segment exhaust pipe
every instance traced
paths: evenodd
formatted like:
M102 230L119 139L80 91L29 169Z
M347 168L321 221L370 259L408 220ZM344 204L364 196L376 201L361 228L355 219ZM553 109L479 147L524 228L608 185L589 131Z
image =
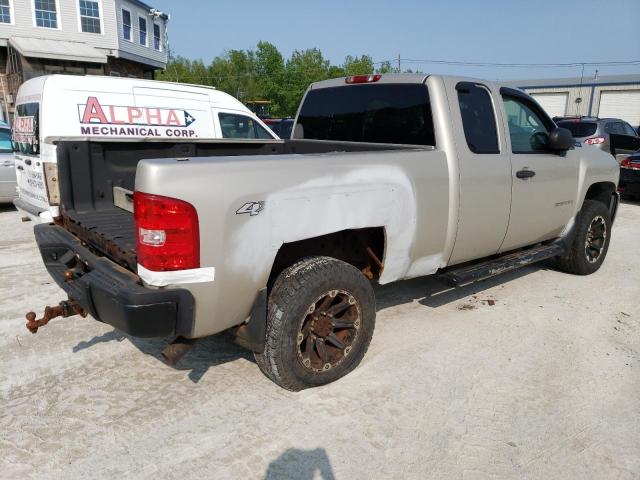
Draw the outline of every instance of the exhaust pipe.
M195 339L188 339L181 337L177 337L176 339L161 351L161 353L166 362L171 366L175 366L185 354L193 348L195 343Z

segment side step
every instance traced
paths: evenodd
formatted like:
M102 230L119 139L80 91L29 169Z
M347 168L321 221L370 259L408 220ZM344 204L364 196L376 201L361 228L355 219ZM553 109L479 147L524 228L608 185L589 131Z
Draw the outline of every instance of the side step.
M507 254L495 259L458 268L438 275L438 277L451 285L455 287L461 286L475 282L510 271L528 265L560 255L564 252L564 247L558 243L554 243L518 251L514 253Z

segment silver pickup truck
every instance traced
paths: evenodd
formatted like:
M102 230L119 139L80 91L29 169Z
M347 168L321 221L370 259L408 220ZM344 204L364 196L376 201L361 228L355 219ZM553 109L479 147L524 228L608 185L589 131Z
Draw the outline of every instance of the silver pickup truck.
M128 142L70 138L47 139L58 144L57 185L49 191L49 201L61 208L54 223L35 226L36 239L48 271L70 297L38 318L30 311L27 325L33 332L57 315L87 314L136 337L178 337L163 353L174 363L194 339L231 329L238 343L254 351L259 368L277 384L291 391L329 383L352 371L363 358L373 335L376 312L372 282L385 283L434 273L454 286L466 284L541 260L554 259L559 269L581 275L596 272L606 256L617 206L618 165L610 153L575 143L569 131L557 127L534 100L520 91L480 80L429 75L364 75L311 84L298 111L292 140L190 142L170 141Z

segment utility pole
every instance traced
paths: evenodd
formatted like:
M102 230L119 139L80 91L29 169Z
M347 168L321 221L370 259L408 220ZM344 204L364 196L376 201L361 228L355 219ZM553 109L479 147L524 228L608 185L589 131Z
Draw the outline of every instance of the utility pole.
M398 54L397 61L397 72L400 73L401 73L401 58L400 54Z

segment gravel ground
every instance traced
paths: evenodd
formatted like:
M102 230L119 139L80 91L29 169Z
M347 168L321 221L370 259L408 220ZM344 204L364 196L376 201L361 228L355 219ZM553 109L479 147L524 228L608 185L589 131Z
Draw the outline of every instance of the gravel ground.
M447 290L430 277L377 288L378 321L371 348L358 370L332 385L298 393L283 391L263 377L250 356L223 335L204 339L174 369L160 362L159 351L165 342L133 339L93 320L74 317L55 321L33 336L24 329L24 312L61 301L63 292L48 277L33 241L30 223L20 223L17 211L0 210L0 478L166 478L373 479L384 478L491 479L640 479L640 290L639 273L640 204L622 204L608 257L599 273L579 278L536 266L456 290Z

